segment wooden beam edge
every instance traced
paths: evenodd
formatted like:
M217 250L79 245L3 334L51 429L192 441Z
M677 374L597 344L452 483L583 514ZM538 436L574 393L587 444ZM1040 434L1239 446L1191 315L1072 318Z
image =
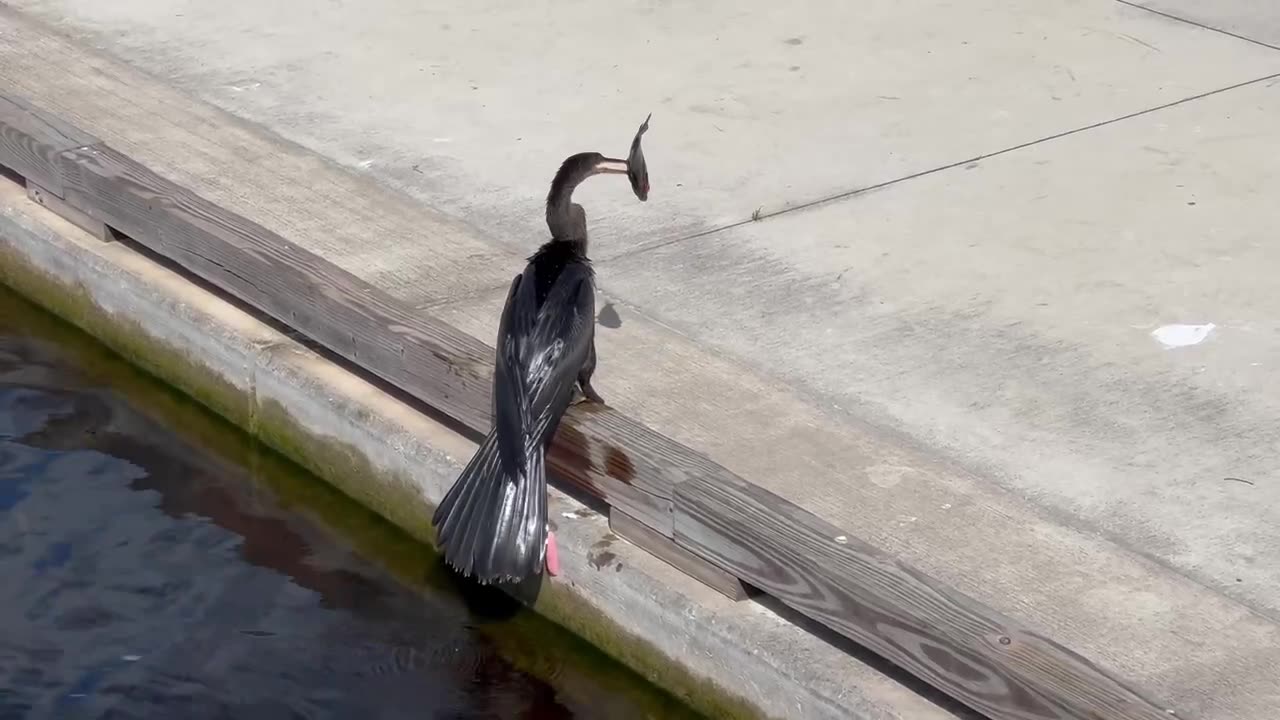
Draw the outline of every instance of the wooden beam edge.
M609 517L610 528L612 532L736 602L748 599L754 592L734 575L680 547L670 538L654 531L644 523L632 517L619 507L611 507Z
M953 698L996 720L1103 718L1110 720L1167 720L1176 715L1132 686L1061 644L1023 628L1000 613L951 588L784 499L745 480L693 480L675 488L675 544L772 595L795 610L866 647Z
M104 144L78 144L92 138L20 100L12 102L0 94L0 102L9 102L10 115L39 118L53 136L75 138L50 147L51 177L26 178L32 199L97 236L109 240L115 231L154 252L254 309L307 335L331 351L432 407L476 433L488 432L493 349L439 319L415 311L379 289L259 225L196 195ZM550 456L554 480L619 506L667 537L672 533L671 487L705 464L703 457L610 408L583 404L570 409L553 443ZM264 269L263 258L294 259L298 264L277 263L270 271L300 274L298 267L319 268L325 283L304 288L308 304L335 304L331 286L338 285L351 290L355 331L342 338L315 315L291 316L268 294L260 293L230 261L247 258ZM19 123L4 124L0 116L0 126L16 136L24 147L40 143ZM385 343L381 356L370 356L371 339L359 336L367 327ZM211 251L210 244L221 246L222 255Z

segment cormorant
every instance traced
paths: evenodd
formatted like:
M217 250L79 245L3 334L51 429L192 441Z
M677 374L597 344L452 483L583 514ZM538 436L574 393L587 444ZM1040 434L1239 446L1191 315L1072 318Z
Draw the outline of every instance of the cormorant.
M482 583L519 582L542 571L545 563L553 574L557 572L554 539L547 526L545 452L577 388L585 400L604 403L590 383L596 364L594 341L594 273L589 259L585 211L571 199L575 187L594 174L627 174L636 198L646 202L650 184L640 142L650 122L648 117L634 136L628 160L611 159L595 152L574 154L563 161L552 182L546 202L546 219L552 238L540 247L511 285L499 326L493 387L493 427L432 517L447 564Z

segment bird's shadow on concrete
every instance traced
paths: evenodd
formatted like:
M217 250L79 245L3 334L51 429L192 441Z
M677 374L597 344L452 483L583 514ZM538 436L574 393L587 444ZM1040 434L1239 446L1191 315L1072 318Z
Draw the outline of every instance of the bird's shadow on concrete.
M611 329L616 329L622 326L622 321L614 305L610 302L605 304L597 314L597 322L602 326Z

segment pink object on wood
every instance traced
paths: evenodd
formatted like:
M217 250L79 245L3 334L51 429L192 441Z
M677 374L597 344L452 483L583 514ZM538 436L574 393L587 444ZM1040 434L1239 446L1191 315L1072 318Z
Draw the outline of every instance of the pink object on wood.
M546 567L550 575L555 576L559 575L560 567L559 563L557 546L553 530L548 532L546 542L547 543L546 552Z

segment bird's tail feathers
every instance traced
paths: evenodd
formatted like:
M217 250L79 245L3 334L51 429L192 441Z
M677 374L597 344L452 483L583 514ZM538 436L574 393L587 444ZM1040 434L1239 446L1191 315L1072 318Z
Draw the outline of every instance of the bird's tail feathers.
M545 448L537 443L527 449L522 468L514 470L504 466L499 454L496 433L491 431L434 513L433 522L438 534L438 543L448 564L460 572L475 577L480 583L501 582L518 582L542 571L546 553L547 511L545 468Z

